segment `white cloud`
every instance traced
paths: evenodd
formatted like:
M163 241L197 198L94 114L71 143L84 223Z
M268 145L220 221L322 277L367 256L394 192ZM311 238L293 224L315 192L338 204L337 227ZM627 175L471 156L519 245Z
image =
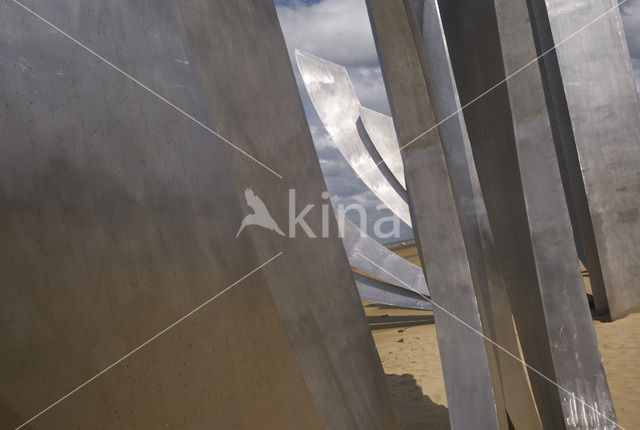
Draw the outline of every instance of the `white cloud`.
M390 211L377 211L376 206L381 203L358 177L335 147L319 119L313 107L300 77L293 53L295 49L301 49L346 67L360 101L365 106L378 111L389 114L389 106L366 7L365 0L325 0L309 5L296 0L277 7L279 19L287 45L303 103L324 177L334 205L347 205L354 203L363 205L368 214L369 232L373 234L372 225L380 216L389 216ZM403 224L402 229L402 239L411 238L411 230ZM349 219L355 215L348 214Z
M366 7L364 0L326 0L310 5L295 1L291 6L278 6L278 13L281 25L288 45L292 48L299 48L342 65L371 67L377 65L378 61Z
M292 62L296 61L292 52L296 49L301 49L346 67L362 104L367 107L389 114L389 107L367 11L365 0L326 0L309 5L296 1L288 5L281 5L276 8ZM294 63L294 68L303 99L307 105L306 92L299 78L297 67Z

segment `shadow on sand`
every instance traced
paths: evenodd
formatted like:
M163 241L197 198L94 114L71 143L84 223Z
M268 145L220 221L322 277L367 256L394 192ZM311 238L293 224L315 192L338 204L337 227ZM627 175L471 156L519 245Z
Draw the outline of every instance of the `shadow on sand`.
M428 396L423 394L422 390L417 384L413 375L407 374L400 375L392 374L387 374L387 380L401 425L404 430L416 430L420 429L439 430L450 430L450 425L447 407L434 403Z

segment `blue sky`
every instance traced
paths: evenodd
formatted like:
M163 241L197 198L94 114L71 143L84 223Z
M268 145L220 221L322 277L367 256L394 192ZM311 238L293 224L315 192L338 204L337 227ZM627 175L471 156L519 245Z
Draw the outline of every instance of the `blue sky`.
M291 57L294 49L302 49L346 67L362 104L367 107L389 115L390 111L371 30L365 0L276 0L279 18ZM302 84L297 68L294 64L298 85L318 153L328 189L335 204L349 204L355 202L363 204L368 210L370 225L379 216L388 216L390 212L379 212L374 209L380 202L353 172L339 152L331 147L329 138L320 121ZM640 92L640 0L628 0L620 7L636 80ZM401 234L402 239L412 238L412 232L404 225Z

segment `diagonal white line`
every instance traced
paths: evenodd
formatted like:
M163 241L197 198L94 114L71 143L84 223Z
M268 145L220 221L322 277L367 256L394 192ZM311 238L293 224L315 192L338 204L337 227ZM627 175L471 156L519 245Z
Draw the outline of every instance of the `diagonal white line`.
M513 77L518 74L531 65L535 63L541 58L553 51L558 47L574 37L581 32L613 11L629 0L622 0L613 7L609 9L568 36L547 50L512 73L502 80L485 91L475 98L468 102L460 108L440 121L430 128L417 136L410 141L393 152L389 156L393 155L401 151L433 130L446 121L459 114L465 109L477 101L493 91ZM372 168L357 177L360 178L375 168ZM375 166L378 166L385 161L380 159Z
M200 305L167 327L159 332L149 339L89 379L75 388L35 415L14 429L18 430L22 428L78 391L88 384L126 359L180 323L191 316L210 303L253 274L283 254L283 250L236 281L223 290Z
M16 4L73 42L104 62L123 75L179 112L232 147L258 164L282 180L283 177L272 169L249 154L225 138L193 116L182 109L169 100L159 94L140 81L129 74L84 44L32 10L17 0L11 0Z
M371 263L392 276L407 287L430 302L435 306L486 340L504 352L524 365L529 369L540 376L547 381L551 383L597 414L613 424L621 430L626 430L614 421L609 418L604 414L585 402L584 400L578 398L575 394L564 388L548 377L522 360L512 353L486 336L482 333L452 313L437 304L430 298L420 293L412 287L373 261L369 259L358 250L355 251Z

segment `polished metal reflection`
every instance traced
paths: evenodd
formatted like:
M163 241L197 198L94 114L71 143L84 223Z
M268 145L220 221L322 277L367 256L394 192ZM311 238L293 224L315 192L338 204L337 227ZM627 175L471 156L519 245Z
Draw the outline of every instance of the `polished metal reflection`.
M529 374L543 428L613 429L616 418L599 352L575 249L538 64L520 69L537 56L526 0L446 0L438 3L462 106L472 101L463 112L483 193L499 261L503 271L525 361L560 386L556 386L533 372ZM517 71L504 84L487 93L488 89Z
M383 114L362 106L360 106L360 118L369 136L384 162L389 168L398 182L406 189L404 167L399 144L396 135L393 120L390 116Z
M3 243L0 259L3 286L0 290L0 428L16 427L248 273L263 262L248 237L233 238L243 214L223 145L209 132L12 2L1 2L0 7L0 116L4 125L0 129L0 233ZM162 336L33 421L28 428L66 429L75 428L252 427L256 425L324 428L299 367L262 270L243 281L241 285ZM41 14L155 90L215 129L199 74L176 2L163 0L103 1L52 1L28 2ZM204 398L216 399L220 406L202 407ZM291 414L291 405L279 405L293 400L300 413ZM235 386L220 397L219 386ZM290 396L273 395L283 388ZM262 365L274 373L266 377ZM268 409L259 421L254 417ZM247 395L256 401L247 405ZM282 250L272 246L273 255Z
M409 207L407 202L390 183L376 164L362 140L358 131L357 122L360 117L360 103L345 68L341 66L300 50L296 50L296 60L305 86L315 108L332 141L356 173L369 189L395 214L407 225L411 226Z
M359 293L362 299L371 302L386 305L411 309L428 310L432 310L432 306L431 302L417 294L405 289L400 289L396 287L364 275L354 272L353 276Z
M368 236L336 209L335 213L338 219L338 225L343 227L343 243L351 265L356 268L376 278L404 289L429 297L429 293L422 269L406 260Z
M464 215L456 205L456 182L438 130L423 135L424 130L430 130L436 123L425 79L418 41L420 37L412 7L401 0L368 0L367 3L396 127L399 142L407 142L422 134L420 138L404 148L402 153L406 170L407 186L412 204L414 228L425 273L435 305L434 313L447 397L451 427L455 429L481 428L486 429L508 428L507 416L502 405L496 407L495 387L500 387L499 374L492 369L490 354L480 333L484 332L474 289L474 270L468 254L479 249L467 249L463 232ZM462 160L467 161L463 147ZM453 318L451 314L461 319L465 324Z
M326 189L282 34L273 1L241 0L180 0L186 29L203 82L214 122L221 134L233 142L242 143L248 152L280 172L285 179L280 180L248 165L234 150L227 155L239 194L250 185L256 194L261 196L275 220L286 220L289 216L289 189L294 188L301 201L319 208L326 202L322 197ZM389 392L384 382L384 372L371 336L345 253L339 238L335 217L325 217L321 210L312 210L304 217L314 232L322 231L325 219L329 218L328 237L311 238L304 234L285 238L261 228L245 230L261 259L277 244L284 250L282 264L272 266L264 273L273 302L277 306L301 373L325 426L329 428L387 429L399 427Z
M421 269L399 256L368 236L336 210L339 225L343 228L343 243L351 265L367 274L392 285L383 286L378 282L356 278L361 297L365 300L403 307L413 307L417 297L418 309L431 309L431 304L419 294L429 297L429 292ZM340 77L327 80L324 87L313 94L317 100L331 100L333 94L345 94L344 87L349 86L352 94L349 102L358 104L360 112L355 124L358 135L351 136L354 143L359 136L359 145L351 145L350 149L359 151L360 160L369 158L370 168L379 170L386 181L405 200L404 168L395 133L392 119L388 116L360 106L344 68L298 50L297 54L299 67L306 72L304 79L308 89L313 87L313 79L308 76L319 76L323 69L323 64L328 64ZM331 115L344 114L344 109L335 105ZM398 287L405 290L401 296L394 292ZM407 301L407 292L414 293L409 295L413 301ZM339 97L338 102L345 100Z
M571 35L571 39L557 47L552 55L546 56L542 64L555 141L569 203L572 210L573 222L580 234L586 265L589 271L595 307L598 314L609 314L614 320L633 310L640 310L640 106L619 11L615 0L582 0L573 2L568 8L565 1L553 0L545 1L531 0L530 5L533 13L539 52L543 52ZM572 36L587 23L587 28Z
M510 306L502 272L499 266L483 197L463 116L454 114L461 108L436 0L414 0L415 11L421 36L421 43L426 60L423 67L436 118L440 124L438 128L447 160L447 164L453 183L464 236L473 273L477 300L486 336L511 353L513 357L491 344L486 344L489 351L490 365L494 366L493 371L499 374L500 385L494 385L497 406L504 405L511 421L516 429L540 429L541 425L524 367L514 357L521 358Z
M0 257L3 286L0 290L0 427L13 428L218 293L243 278L238 285L95 380L38 418L32 427L52 429L85 428L399 428L392 402L334 220L329 238L313 240L303 236L290 240L263 229L247 229L234 238L245 211L239 199L247 185L263 198L276 219L287 219L288 188L294 188L320 206L324 184L273 3L248 0L117 0L109 1L50 0L29 2L36 11L213 129L284 175L282 181L235 150L229 151L214 135L12 2L0 2L0 235L3 241ZM277 261L247 277L259 264L284 251ZM323 223L318 213L306 219L316 229Z

